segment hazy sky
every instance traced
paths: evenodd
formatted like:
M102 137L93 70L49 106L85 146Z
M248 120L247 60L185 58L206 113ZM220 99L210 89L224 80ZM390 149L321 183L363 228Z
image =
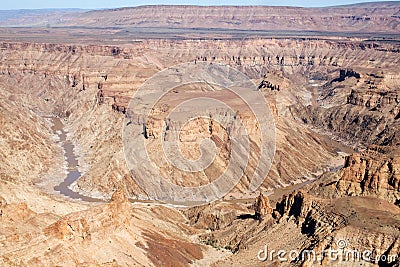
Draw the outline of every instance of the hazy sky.
M207 0L202 1L184 0L108 0L31 0L1 0L0 5L0 9L16 9L51 8L82 8L87 9L120 7L127 6L134 6L156 4L179 4L202 5L278 5L301 6L307 7L339 5L356 3L361 2L374 2L370 0L329 0L325 1L317 0L270 0L225 0L213 0L215 1Z

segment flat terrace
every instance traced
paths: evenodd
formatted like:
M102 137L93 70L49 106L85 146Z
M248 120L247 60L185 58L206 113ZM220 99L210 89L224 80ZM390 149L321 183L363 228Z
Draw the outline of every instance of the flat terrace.
M361 40L368 40L390 42L400 42L400 34L377 33L331 32L305 31L288 31L256 30L240 30L209 28L175 28L153 27L126 27L122 28L114 27L0 27L0 40L10 42L35 42L58 43L100 44L124 44L137 42L138 40L149 39L195 40L234 40L264 38L279 38L314 39L344 40L355 38Z

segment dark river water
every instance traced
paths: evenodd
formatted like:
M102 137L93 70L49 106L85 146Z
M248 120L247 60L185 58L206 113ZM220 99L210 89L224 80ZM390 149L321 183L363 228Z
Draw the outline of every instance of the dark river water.
M64 155L66 159L67 165L67 176L65 180L60 184L54 187L55 190L59 192L63 195L67 196L73 199L80 199L85 201L94 202L98 202L103 200L84 196L76 192L72 191L69 187L72 183L81 177L81 173L78 169L78 161L74 151L74 146L71 141L66 139L67 135L64 129L64 126L60 118L56 117L51 117L53 125L52 129L56 135L57 134L60 140L59 142L64 150Z

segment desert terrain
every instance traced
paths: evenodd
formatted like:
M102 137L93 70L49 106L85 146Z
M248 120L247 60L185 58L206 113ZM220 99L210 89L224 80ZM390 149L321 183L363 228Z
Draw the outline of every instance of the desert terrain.
M256 7L147 6L106 10L54 10L6 13L0 22L0 266L400 266L400 2L378 2L325 8ZM167 91L149 108L146 103L170 84L179 84ZM242 79L245 93L259 98L246 101L235 82ZM188 193L181 188L200 188L197 199ZM256 111L259 101L266 104L259 115ZM254 179L258 174L261 181L253 189ZM353 252L368 252L368 257L357 256ZM166 182L160 183L154 178L161 174ZM220 77L221 84L212 83L213 77ZM301 257L311 251L316 258ZM340 254L332 260L329 250ZM150 192L143 184L158 188ZM149 110L149 116L144 119L143 110ZM207 161L209 153L213 155L212 162ZM191 71L181 73L183 66ZM287 255L276 255L282 249ZM146 155L151 163L142 159Z

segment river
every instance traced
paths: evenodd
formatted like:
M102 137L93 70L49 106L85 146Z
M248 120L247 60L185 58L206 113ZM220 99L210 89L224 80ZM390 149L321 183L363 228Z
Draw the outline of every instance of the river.
M60 143L64 151L64 154L67 165L67 175L64 181L58 185L53 188L59 192L63 195L69 197L73 199L78 199L90 202L98 202L102 201L101 199L93 198L85 196L73 191L69 187L70 185L81 177L82 173L78 169L78 161L74 151L74 146L72 142L66 138L67 136L64 126L60 118L56 117L51 117L53 126L52 127L53 132L58 135Z

